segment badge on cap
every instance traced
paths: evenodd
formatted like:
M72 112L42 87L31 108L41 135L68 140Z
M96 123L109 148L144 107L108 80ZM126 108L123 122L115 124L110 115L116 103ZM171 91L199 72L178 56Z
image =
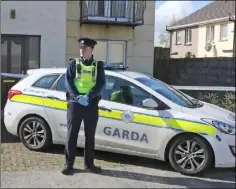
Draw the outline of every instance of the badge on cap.
M84 40L81 40L81 44L85 43L84 42Z

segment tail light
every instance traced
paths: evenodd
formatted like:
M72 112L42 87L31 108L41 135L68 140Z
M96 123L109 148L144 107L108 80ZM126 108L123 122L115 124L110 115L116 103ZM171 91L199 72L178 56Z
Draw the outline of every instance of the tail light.
M8 99L11 100L11 98L12 98L16 95L20 95L23 93L21 91L15 90L9 90L8 95Z

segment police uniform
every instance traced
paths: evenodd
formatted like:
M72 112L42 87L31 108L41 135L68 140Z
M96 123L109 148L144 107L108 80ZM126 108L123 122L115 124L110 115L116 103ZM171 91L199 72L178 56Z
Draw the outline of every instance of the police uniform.
M94 172L101 172L101 168L94 165L94 156L95 134L97 124L98 120L98 104L101 97L101 91L105 83L105 75L104 71L103 62L94 60L93 56L88 60L86 60L81 57L77 59L73 59L68 63L65 79L65 84L67 91L66 95L68 103L67 108L67 125L68 129L67 140L65 147L65 166L62 171L63 174L68 174L72 170L76 154L77 143L78 135L82 120L84 123L85 140L84 159L84 165L85 169ZM93 48L98 43L91 39L87 38L83 38L79 40L79 46L89 46ZM86 98L89 105L81 105L80 101L84 100Z

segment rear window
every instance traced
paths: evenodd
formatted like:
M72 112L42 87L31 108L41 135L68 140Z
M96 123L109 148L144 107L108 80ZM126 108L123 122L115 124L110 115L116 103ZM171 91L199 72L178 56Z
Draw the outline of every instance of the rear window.
M66 92L65 81L65 75L63 75L59 80L57 83L56 90L59 91Z
M41 78L33 84L33 86L39 88L50 89L56 80L59 76L60 75L49 75L45 76Z

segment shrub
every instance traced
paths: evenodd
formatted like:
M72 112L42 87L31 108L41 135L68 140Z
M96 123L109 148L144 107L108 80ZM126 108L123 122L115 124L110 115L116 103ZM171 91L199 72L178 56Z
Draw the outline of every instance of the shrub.
M235 112L235 102L236 104L235 98L235 94L231 92L226 92L226 94L221 98L216 94L215 93L211 93L205 94L206 95L200 93L198 97L198 99L206 102L214 104L228 110L232 112Z
M233 112L235 112L235 101L236 103L235 98L235 94L228 92L227 92L222 100L222 104L221 102L222 107L229 110Z

